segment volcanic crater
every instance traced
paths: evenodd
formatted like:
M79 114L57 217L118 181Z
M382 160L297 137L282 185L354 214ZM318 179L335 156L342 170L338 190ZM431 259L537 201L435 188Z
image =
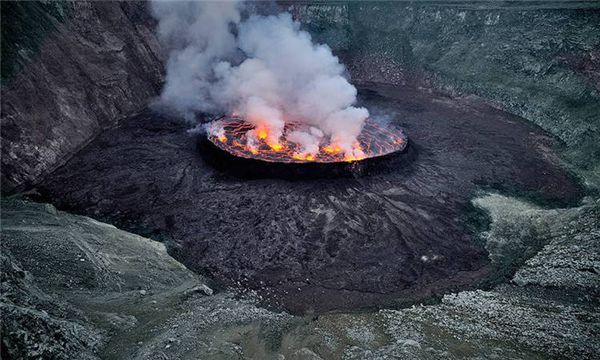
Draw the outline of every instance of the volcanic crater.
M410 145L401 156L392 156L375 165L378 170L354 177L306 178L240 178L208 165L197 146L197 140L180 120L145 111L122 122L119 127L106 131L38 186L39 193L60 208L110 221L124 228L165 241L170 245L170 253L193 270L211 275L218 283L244 290L254 290L269 304L297 313L315 313L371 307L397 306L448 291L471 286L494 273L488 255L465 216L472 197L483 188L532 195L540 201L562 204L575 203L584 192L571 174L559 166L552 148L560 145L539 128L518 117L496 109L474 98L454 98L411 87L396 87L370 84L360 88L361 102L370 109L388 116L391 124L410 133Z
M273 146L262 140L249 138L257 128L240 118L232 117L222 117L205 125L206 130L199 135L198 143L200 151L206 161L221 171L244 178L281 178L293 180L326 177L358 176L383 170L382 162L407 151L408 139L402 130L387 124L381 124L371 118L367 120L353 148L356 154L344 153L341 147L324 143L312 153L304 151L298 144L283 140ZM285 133L294 132L293 123Z

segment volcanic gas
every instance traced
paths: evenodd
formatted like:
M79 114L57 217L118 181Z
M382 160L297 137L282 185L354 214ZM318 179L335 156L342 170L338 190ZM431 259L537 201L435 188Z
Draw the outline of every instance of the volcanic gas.
M341 146L325 136L322 131L315 127L308 127L301 123L286 123L282 137L273 139L267 126L254 125L238 116L233 115L222 117L207 124L206 127L208 140L214 145L224 151L234 156L268 162L291 163L325 163L354 162L387 155L404 150L408 143L407 137L401 129L381 125L372 119L367 119L362 130L353 145L352 151L344 151ZM308 134L321 140L312 148L306 148L302 138L303 134Z
M210 133L232 153L265 160L290 162L360 160L368 156L372 141L357 139L370 115L368 109L357 105L357 89L349 81L345 67L326 44L317 43L288 12L268 15L253 14L246 16L240 10L243 4L236 2L153 2L153 8L159 21L159 36L170 53L166 74L166 83L160 98L155 105L195 123L196 114L238 114L243 120L234 122L250 124L251 128L230 126L226 129L219 125ZM375 154L389 147L373 149Z

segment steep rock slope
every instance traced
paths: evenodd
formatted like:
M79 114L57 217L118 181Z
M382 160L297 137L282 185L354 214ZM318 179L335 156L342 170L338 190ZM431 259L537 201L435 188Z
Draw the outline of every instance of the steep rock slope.
M112 226L91 219L57 212L51 205L37 204L12 199L2 201L2 295L0 299L2 318L2 346L11 358L41 358L45 359L94 358L101 347L114 336L118 338L136 326L140 333L176 312L174 304L187 298L212 293L199 277L167 255L164 245L120 230Z
M506 4L471 2L378 3L342 2L280 1L284 9L288 9L318 41L327 43L344 61L354 82L372 81L400 85L414 80L426 87L435 86L449 92L475 94L533 122L560 138L568 145L565 155L592 184L600 184L600 148L597 141L600 125L600 63L599 59L600 7L593 2L510 3ZM68 159L74 152L103 129L141 108L153 96L159 93L163 68L159 46L153 33L155 23L148 11L148 4L143 2L76 2L50 3L49 8L32 7L45 3L20 2L15 5L2 4L3 18L17 18L2 28L18 33L29 32L28 36L12 36L3 46L3 61L2 92L2 191L6 192L27 187ZM19 71L8 82L4 76Z
M597 140L600 135L600 5L596 2L562 1L534 2L483 2L479 1L419 2L282 2L317 40L329 44L344 60L350 71L354 82L371 81L401 85L415 80L425 87L433 86L449 93L475 94L503 109L528 119L562 140L568 147L564 154L566 159L578 167L590 183L600 184L600 144Z
M68 159L74 153L102 130L115 125L121 117L130 115L146 105L149 98L159 93L162 81L162 55L153 31L154 23L147 9L148 4L141 2L77 2L55 4L52 8L40 7L42 3L26 2L2 4L3 18L11 18L11 23L2 25L3 40L12 43L3 48L3 62L10 61L13 66L3 66L2 103L2 192L7 193L34 183Z

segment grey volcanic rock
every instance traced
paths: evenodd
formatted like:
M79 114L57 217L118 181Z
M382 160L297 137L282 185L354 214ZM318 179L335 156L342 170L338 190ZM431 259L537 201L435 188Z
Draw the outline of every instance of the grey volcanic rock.
M148 99L159 93L162 80L163 65L159 45L153 33L154 23L146 9L147 4L139 2L73 1L65 18L53 18L49 15L45 18L30 21L52 21L54 30L40 39L39 49L14 77L2 85L2 191L6 193L35 183L62 163L100 132L117 124L120 119L137 111L146 106ZM19 25L34 27L38 25L25 23ZM17 3L14 7L28 7ZM3 33L8 30L3 23ZM11 31L22 31L17 27Z
M592 184L600 184L597 167L600 157L597 142L600 120L598 41L600 33L598 5L593 2L509 3L485 2L444 3L436 2L389 3L337 2L332 4L281 1L318 41L328 43L347 65L353 82L370 81L400 85L423 82L453 93L476 94L511 112L529 119L570 145L564 154ZM116 124L120 119L138 110L160 91L163 68L159 46L153 34L154 24L143 2L78 2L72 2L72 9L51 12L44 17L41 28L56 29L49 34L34 34L34 42L40 42L39 52L16 45L19 64L31 61L8 83L2 83L2 192L26 188L66 161L72 154L101 131Z
M405 127L416 145L409 161L392 161L382 174L337 182L318 183L235 179L210 169L197 155L194 140L177 121L144 112L101 136L40 188L62 207L114 221L136 231L169 240L174 254L198 271L206 271L225 283L253 289L294 309L323 310L375 304L390 305L451 291L437 304L385 310L299 317L258 307L253 291L242 299L188 270L168 256L163 245L94 220L57 211L52 205L2 200L2 292L0 296L2 323L2 358L165 359L241 358L272 359L504 358L509 359L594 358L598 355L600 206L597 199L588 197L580 207L550 209L495 193L468 200L483 187L530 196L547 205L573 205L581 196L580 186L559 164L554 139L521 119L483 105L479 99L441 96L424 90L379 87L362 93L395 123ZM454 93L475 93L531 120L568 143L567 156L598 186L598 12L593 3L570 2L575 9L556 12L557 1L548 5L459 3L389 8L380 4L341 3L317 6L303 3L295 8L315 36L333 46L347 62L355 80L412 85L414 73L424 72L435 85ZM21 51L24 70L2 88L2 191L14 190L37 182L100 132L139 109L159 91L162 68L158 46L152 34L153 24L142 3L72 2L73 8L44 29L56 28L40 44L39 52ZM486 291L455 291L488 273L511 281ZM465 212L472 205L487 212L491 225L478 235L482 214Z
M388 335L387 344L375 349L364 341L344 350L344 357L350 359L377 358L413 358L432 359L475 358L532 359L563 358L594 359L600 350L600 344L596 341L600 320L598 290L600 286L600 275L596 270L600 265L600 218L596 215L600 209L598 200L590 199L581 207L565 209L542 209L529 203L495 194L478 197L474 203L490 212L493 220L490 230L485 236L488 248L502 248L493 244L503 243L519 249L527 248L533 243L542 244L543 250L528 261L516 274L511 284L500 285L490 291L468 291L444 296L440 305L420 306L399 310L382 310L376 315L359 316L357 332ZM340 321L333 318L324 323L322 337L337 333L331 325ZM562 252L560 261L547 255L560 244L570 247ZM505 251L496 251L491 258L501 261L510 254ZM569 283L565 276L566 270L573 280ZM515 222L520 225L509 228L509 224ZM544 272L531 272L533 268ZM585 263L582 267L572 265ZM579 241L571 237L578 236Z
M172 255L194 270L211 275L225 284L258 291L268 302L296 312L314 312L408 303L471 284L490 274L488 254L473 233L474 224L469 219L469 199L477 190L491 188L536 197L541 203L565 205L577 203L583 192L576 179L556 163L551 149L557 143L542 131L521 119L488 106L474 98L451 98L412 88L374 86L362 91L364 101L371 109L407 131L411 145L407 154L396 157L381 165L381 171L357 178L286 181L274 179L239 179L217 171L202 161L195 140L177 120L146 113L132 118L121 127L107 131L39 186L39 190L60 208L110 220L130 230L169 241Z
M532 267L529 262L517 272L512 284L504 284L487 291L467 291L445 295L440 304L418 305L405 309L330 314L313 317L298 317L258 307L252 297L241 299L224 290L208 296L192 290L203 287L202 279L167 256L163 245L84 217L58 212L49 205L30 203L13 199L2 201L2 294L1 301L3 358L160 359L454 359L470 358L535 359L560 358L592 359L599 351L597 339L600 321L598 297L591 290L600 286L600 280L587 267L571 268L570 273L575 279L585 276L586 282L563 283L554 273L582 260L597 268L600 218L594 216L600 207L597 200L589 199L580 208L546 209L512 198L491 194L478 197L474 203L489 213L493 219L489 232L483 236L488 244L500 242L525 247L527 243L547 244L543 251L533 257L536 267L544 267L550 281L545 284L536 283L534 275L525 285L521 272ZM580 240L561 256L560 263L542 255L547 248L571 242L563 236L575 233L589 245L585 249ZM521 223L524 231L507 233L504 219ZM140 289L147 291L145 296L140 296ZM503 258L498 251L494 259Z
M195 293L188 295L185 290L203 286L203 280L168 256L164 246L160 243L121 231L112 226L90 219L57 212L51 205L34 204L12 199L2 201L2 296L0 304L2 308L2 342L11 358L49 358L66 359L95 357L95 353L114 336L130 330L135 326L149 326L172 313L172 309L164 309L165 305L205 295ZM140 296L143 290L147 296Z
M23 270L20 264L3 248L0 257L2 261L2 285L0 299L0 311L2 323L2 357L16 359L71 359L75 356L81 359L96 359L94 353L98 348L104 335L92 326L85 323L84 318L70 308L68 304L56 296L48 295L35 284L33 278L29 272Z
M2 359L181 359L248 358L265 359L266 354L274 358L280 346L282 332L305 321L283 313L276 313L257 307L254 300L235 299L233 294L226 292L211 293L204 280L167 255L163 244L118 229L111 225L98 222L89 218L58 212L49 205L31 203L16 199L2 199L2 293L0 299L2 322Z
M567 143L570 147L564 154L573 164L581 168L588 181L600 187L600 115L600 5L596 2L563 1L541 2L454 1L372 2L285 2L286 6L303 25L317 40L326 42L341 56L351 73L353 81L372 81L401 85L411 81L425 82L452 94L475 94L514 114L527 118Z
M491 260L507 274L511 274L518 269L512 280L519 285L534 285L553 288L574 289L585 289L589 296L600 296L600 250L599 215L600 207L597 199L588 198L584 201L586 205L576 208L544 209L526 202L519 201L496 194L476 198L475 205L489 210L492 223L490 229L480 235L486 242L486 248L489 252Z
M524 265L516 272L513 281L520 285L537 285L545 287L572 289L587 289L588 296L600 296L600 233L599 229L600 207L597 200L595 206L588 206L575 210L562 210L572 216L567 227L556 221L552 222L547 226L553 231L552 238L536 255L526 261ZM532 210L538 212L541 210ZM564 219L565 215L561 215Z

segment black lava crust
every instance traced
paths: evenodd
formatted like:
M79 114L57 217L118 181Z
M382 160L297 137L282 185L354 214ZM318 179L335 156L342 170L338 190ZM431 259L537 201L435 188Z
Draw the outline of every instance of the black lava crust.
M488 275L491 268L487 252L477 240L464 216L473 196L484 187L521 194L534 194L537 199L555 204L575 203L583 194L576 179L558 165L552 149L558 143L541 130L522 119L486 105L475 99L453 98L411 88L373 87L359 91L365 104L372 112L386 115L392 125L405 129L412 139L406 154L386 158L382 165L387 170L358 177L325 178L290 181L270 178L242 179L217 170L200 156L196 137L187 133L187 126L180 121L146 112L124 121L120 127L106 131L39 186L39 191L58 207L112 222L131 231L168 241L171 254L192 269L212 276L223 285L255 290L271 305L279 305L293 312L322 312L376 306L391 306L466 287Z

